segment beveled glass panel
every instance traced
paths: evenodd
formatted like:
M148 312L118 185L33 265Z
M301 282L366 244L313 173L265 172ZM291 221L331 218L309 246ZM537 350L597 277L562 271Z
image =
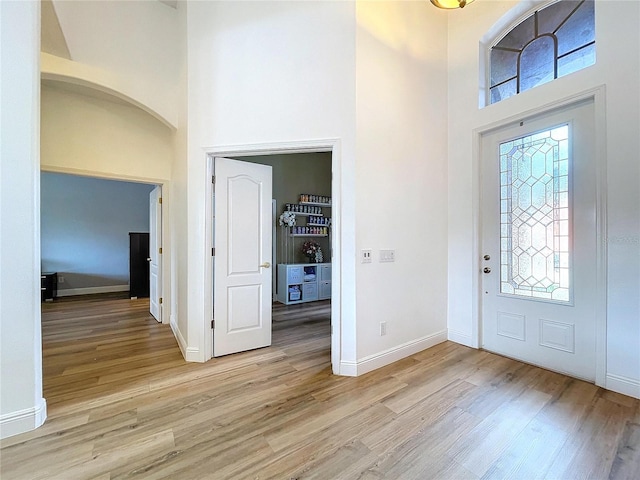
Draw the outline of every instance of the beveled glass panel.
M568 55L558 59L558 77L560 77L577 71L595 64L595 44L591 44Z
M576 9L581 2L581 0L564 0L552 4L538 11L538 26L540 34L547 33L554 33L565 19Z
M501 143L499 151L500 170L501 268L500 274L502 294L523 296L550 300L569 301L571 296L569 240L571 233L568 179L569 175L568 125Z
M524 91L555 79L555 42L553 37L549 36L542 36L530 43L523 51L521 55L519 75L520 75L520 91Z
M501 40L495 45L500 47L520 50L535 37L535 22L533 14L515 27Z
M556 35L558 39L558 55L561 56L568 52L574 50L594 41L595 37L594 3L586 0L567 20L557 31Z
M533 13L509 32L490 50L490 103L495 103L516 94L591 65L595 64L595 9L593 0L561 0ZM510 79L516 75L515 90Z
M514 79L510 81L490 89L491 95L491 103L495 103L510 97L516 94L516 89L517 85L515 77Z
M516 76L517 72L517 62L518 52L500 50L498 49L492 49L491 54L491 81L490 85L493 87L497 84Z

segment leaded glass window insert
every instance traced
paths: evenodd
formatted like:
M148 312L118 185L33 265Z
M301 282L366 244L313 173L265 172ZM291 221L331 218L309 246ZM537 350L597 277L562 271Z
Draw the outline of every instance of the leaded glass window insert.
M595 12L593 0L560 0L534 13L511 30L490 51L490 103L495 103L518 93L595 64Z
M501 257L501 293L550 300L569 302L572 297L570 279L570 236L571 228L569 178L570 174L569 155L569 125L559 127L501 143L499 151L500 171Z

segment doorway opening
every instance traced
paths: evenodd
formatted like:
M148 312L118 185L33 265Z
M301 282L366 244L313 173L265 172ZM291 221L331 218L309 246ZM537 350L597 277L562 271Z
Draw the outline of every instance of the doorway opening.
M280 147L229 151L209 153L209 168L213 175L216 158L224 157L240 163L267 165L273 170L273 199L269 197L270 219L268 226L270 235L274 235L273 250L269 257L276 271L270 271L274 293L270 312L275 320L273 327L277 328L276 323L289 312L311 312L317 322L324 315L327 333L330 337L332 371L338 374L340 349L339 326L339 301L340 289L339 246L335 243L339 236L339 192L336 187L340 174L336 171L335 142L324 142L327 144L301 148L295 145ZM227 225L228 221L222 221L214 215L217 207L216 195L220 199L220 180L216 171L215 186L211 190L211 201L208 207L207 217L213 223L207 230L209 244L216 248L210 266L210 273L205 276L212 283L206 287L211 294L206 310L213 312L214 320L220 314L216 306L214 273L218 264L230 261L215 243L216 231L216 222ZM214 350L214 334L209 333L207 359L217 356ZM283 214L295 211L295 224L281 223L280 218ZM311 262L301 248L306 241L307 253L315 253Z
M50 278L56 292L46 292L49 301L59 297L106 293L129 292L132 297L148 297L150 291L162 291L157 285L160 280L157 276L153 279L156 285L150 285L149 274L138 270L149 270L149 238L161 243L161 210L149 204L151 199L158 203L160 185L42 171L41 176L41 264L43 275ZM154 317L161 321L160 315L157 311Z
M330 337L331 311L331 280L332 274L331 251L331 222L332 218L331 175L332 156L330 152L315 152L233 157L228 157L236 160L270 166L272 170L272 297L272 332L280 337L282 331L287 330L287 335L291 334L290 329L313 329L316 335ZM280 338L273 338L274 343L287 341Z

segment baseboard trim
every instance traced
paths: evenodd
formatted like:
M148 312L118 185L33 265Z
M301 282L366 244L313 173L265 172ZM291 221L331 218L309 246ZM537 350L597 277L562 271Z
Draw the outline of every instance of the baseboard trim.
M8 413L0 416L0 439L4 439L12 436L33 430L41 426L45 421L47 417L46 399L41 398L36 406L30 408Z
M609 390L636 398L640 399L640 380L634 379L628 377L611 374L606 374L606 383L605 388Z
M205 360L201 358L199 348L191 347L187 347L186 351L185 360L188 362L196 362L203 363L204 361Z
M462 345L474 348L478 348L475 344L474 340L471 335L454 330L448 329L447 336L448 340L449 340Z
M175 317L171 314L170 321L170 326L175 338L176 338L179 347L184 358L186 359L187 344L178 327Z
M57 297L63 297L81 295L97 294L102 293L109 293L129 291L129 285L114 285L110 286L90 287L79 288L63 289L57 289Z
M340 361L340 368L339 375L344 376L349 376L354 377L358 375L358 363L351 361Z
M443 331L420 338L363 358L356 362L342 361L340 365L340 374L347 376L358 376L382 367L436 345L447 340L447 331Z

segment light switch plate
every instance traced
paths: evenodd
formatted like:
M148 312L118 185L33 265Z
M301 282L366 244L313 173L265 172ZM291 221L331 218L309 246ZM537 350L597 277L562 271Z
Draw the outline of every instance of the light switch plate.
M395 250L380 250L380 262L394 262L395 260Z

